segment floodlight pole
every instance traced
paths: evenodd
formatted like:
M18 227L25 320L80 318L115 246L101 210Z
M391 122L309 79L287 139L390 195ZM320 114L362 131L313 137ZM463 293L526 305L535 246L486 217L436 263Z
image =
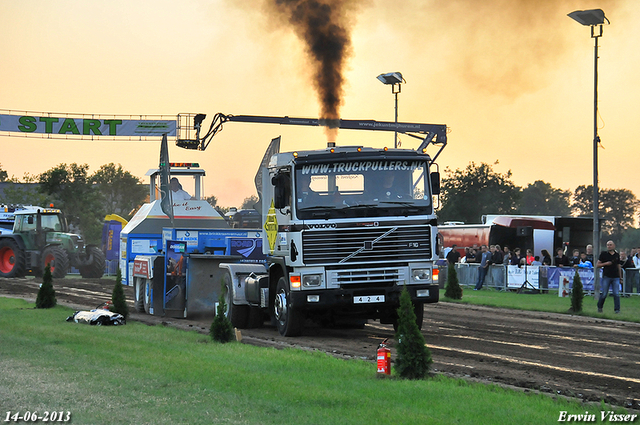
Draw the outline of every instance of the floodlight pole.
M599 33L595 33L595 25L591 25L591 37L594 38L594 101L593 124L593 227L594 265L594 298L597 299L599 297L600 283L599 273L596 267L597 257L600 252L599 205L598 170L598 147L600 140L598 133L597 121L598 107L598 39L602 36L603 28L602 23L599 27Z
M394 94L395 98L395 121L396 127L397 129L398 118L398 95L401 91L401 85L402 84L398 83L392 85L392 93ZM397 130L394 133L394 148L396 148L397 150L398 145L397 140L398 136L397 135Z

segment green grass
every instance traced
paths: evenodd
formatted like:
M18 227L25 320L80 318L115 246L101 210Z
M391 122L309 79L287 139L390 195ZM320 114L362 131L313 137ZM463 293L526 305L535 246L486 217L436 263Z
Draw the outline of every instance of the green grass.
M359 360L342 361L323 353L291 349L278 350L235 343L215 344L206 335L133 322L121 327L97 327L64 322L73 310L59 306L49 310L38 310L24 300L0 298L0 420L4 420L7 411L71 411L73 424L427 424L431 423L492 424L531 424L556 422L561 410L576 414L585 413L585 405L536 394L531 394L441 377L418 381L377 378L375 364ZM596 413L599 408L591 406L588 410Z
M568 297L562 298L558 296L557 290L551 290L547 293L533 294L499 291L491 289L484 289L476 292L470 287L464 287L462 300L454 300L442 297L442 301L451 302L526 310L573 314L569 312L572 300ZM585 296L583 300L583 311L577 315L636 322L640 322L640 296L634 295L627 298L621 296L621 314L614 314L614 301L612 296L607 297L602 313L597 312L597 301L591 296ZM440 294L445 294L443 289Z

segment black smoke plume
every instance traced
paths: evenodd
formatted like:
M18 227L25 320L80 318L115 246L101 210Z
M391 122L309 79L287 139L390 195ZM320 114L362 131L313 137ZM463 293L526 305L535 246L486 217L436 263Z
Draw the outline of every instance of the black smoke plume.
M347 60L351 55L350 21L349 16L354 10L356 2L347 0L271 0L273 6L279 15L290 23L301 40L305 43L306 51L313 68L313 82L320 101L320 118L329 122L327 132L330 139L335 138L337 122L340 116L339 110L342 103L344 81L343 72Z

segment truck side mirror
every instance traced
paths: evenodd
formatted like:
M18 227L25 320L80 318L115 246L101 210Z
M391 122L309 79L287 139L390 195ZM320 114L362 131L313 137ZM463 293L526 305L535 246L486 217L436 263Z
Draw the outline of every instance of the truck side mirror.
M274 207L278 209L284 208L290 205L291 193L291 179L290 174L286 173L280 173L272 178L272 183L274 187Z
M440 195L440 173L436 171L437 172L431 172L430 175L431 184L432 190L432 194L435 195Z
M32 216L28 216L27 219L28 224L32 225L33 223L34 225L34 217Z

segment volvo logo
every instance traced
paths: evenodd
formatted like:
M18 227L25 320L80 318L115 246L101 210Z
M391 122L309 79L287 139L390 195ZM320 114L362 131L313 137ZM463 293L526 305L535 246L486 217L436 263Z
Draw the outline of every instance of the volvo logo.
M357 226L368 227L377 227L379 226L379 222L375 221L376 222L364 222L356 223Z
M306 224L308 230L309 229L333 229L337 228L337 224L335 223L321 223L317 224Z

